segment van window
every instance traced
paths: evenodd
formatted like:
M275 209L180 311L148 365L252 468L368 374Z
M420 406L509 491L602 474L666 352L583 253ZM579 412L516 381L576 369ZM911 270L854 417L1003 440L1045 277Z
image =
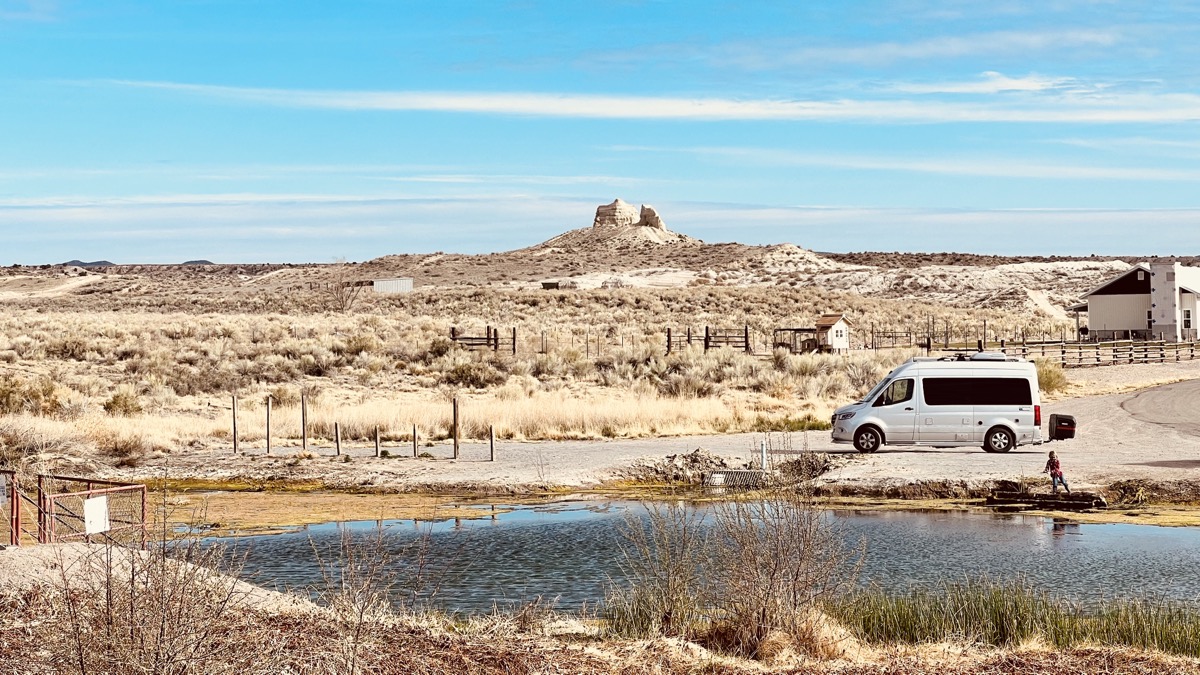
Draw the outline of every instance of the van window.
M913 396L913 386L914 380L910 378L895 380L883 393L876 401L874 405L879 406L890 405L911 400Z
M923 400L926 405L936 406L943 405L1032 405L1032 395L1029 380L1015 377L1004 378L996 377L987 378L978 377L974 378L924 378L923 383Z

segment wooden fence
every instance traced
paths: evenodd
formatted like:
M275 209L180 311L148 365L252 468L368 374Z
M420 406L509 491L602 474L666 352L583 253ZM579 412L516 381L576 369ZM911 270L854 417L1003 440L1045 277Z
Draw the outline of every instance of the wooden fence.
M693 345L693 339L697 343L702 344L705 351L722 347L727 347L753 354L753 349L749 325L742 328L715 328L706 326L702 337L698 335L694 337L690 327L686 329L686 333L673 332L671 328L667 328L667 353Z
M511 328L511 333L506 332L503 336L498 328L486 326L484 336L469 336L458 333L457 327L451 327L450 334L452 342L468 349L481 349L495 351L505 351L515 355L517 351L517 331L516 327Z
M994 343L985 344L981 343L974 347L966 348L938 349L942 352L969 353L982 350L997 351L1027 359L1043 360L1057 363L1065 368L1131 364L1160 363L1195 360L1199 342L1134 341L1086 342L1009 342L1001 341L998 345Z

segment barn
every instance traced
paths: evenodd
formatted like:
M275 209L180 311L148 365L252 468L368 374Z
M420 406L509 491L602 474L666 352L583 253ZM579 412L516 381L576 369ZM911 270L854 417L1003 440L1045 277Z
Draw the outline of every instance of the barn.
M1197 296L1200 291L1200 268L1186 267L1177 262L1142 262L1083 295L1084 302L1072 309L1088 312L1089 337L1099 340L1130 339L1161 339L1173 342L1197 340L1196 316Z

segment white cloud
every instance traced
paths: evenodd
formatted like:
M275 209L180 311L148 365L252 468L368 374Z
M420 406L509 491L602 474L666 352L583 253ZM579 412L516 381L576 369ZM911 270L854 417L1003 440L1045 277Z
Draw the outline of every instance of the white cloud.
M1006 97L974 102L872 99L805 100L698 98L656 96L530 93L302 90L238 87L143 81L105 81L109 85L180 93L215 100L293 108L331 109L349 111L431 111L540 117L716 121L720 120L837 121L915 123L980 122L1168 123L1200 120L1200 94L1119 94L1076 96L1068 94Z
M1087 85L1074 78L1062 77L1048 77L1036 75L1029 75L1022 77L1009 77L994 71L981 73L981 80L964 82L918 83L896 82L884 86L888 90L906 93L929 94L945 93L960 94L996 94L1006 92L1086 92L1104 89L1104 85Z
M1137 181L1200 181L1200 169L1191 170L1154 167L1105 167L1092 165L1056 164L988 157L958 158L927 158L879 157L799 152L758 148L714 147L675 148L635 146L613 146L614 151L665 153L670 152L688 153L700 156L739 161L757 166L771 165L825 167L840 169L917 172L922 173L1012 178L1112 180Z

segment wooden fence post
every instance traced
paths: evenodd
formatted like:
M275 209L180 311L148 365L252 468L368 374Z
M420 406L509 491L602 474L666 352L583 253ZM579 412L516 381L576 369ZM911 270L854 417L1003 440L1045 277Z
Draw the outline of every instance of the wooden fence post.
M672 329L669 327L667 327L666 332L666 353L669 355L672 349Z
M334 425L335 437L335 455L340 456L341 454L341 442L340 423L336 421Z
M704 351L707 352L710 346L710 327L706 325L705 327L704 344Z
M417 425L413 423L412 430L412 449L414 458L418 457L418 446Z
M380 430L378 425L375 425L374 430L375 453L375 457L378 458L381 456L380 439Z
M453 459L459 459L459 405L458 400L455 396L452 403L452 425Z
M269 393L266 398L266 454L271 455L271 423L272 401L273 398Z
M490 461L495 462L495 444L494 425L489 425L489 441Z
M238 395L234 394L233 399L233 454L238 454Z
M745 351L749 354L753 352L750 340L750 330L748 324L744 326Z
M517 328L514 326L512 329L512 354L514 357L517 353Z
M306 393L302 392L301 395L301 415L302 437L302 451L307 452L308 446L307 423L307 398Z

